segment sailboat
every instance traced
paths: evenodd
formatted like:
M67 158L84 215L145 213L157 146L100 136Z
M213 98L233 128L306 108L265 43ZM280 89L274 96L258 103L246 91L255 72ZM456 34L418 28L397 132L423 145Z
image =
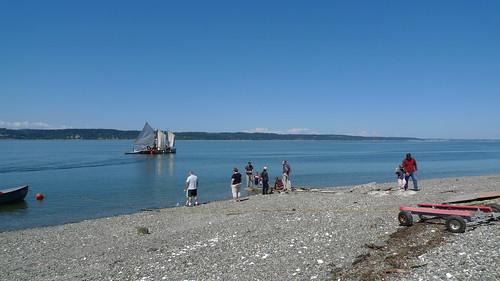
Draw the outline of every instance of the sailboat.
M160 130L155 130L146 122L143 129L136 138L134 142L134 147L132 152L128 152L125 154L163 154L174 153L176 152L175 145L175 134L170 131L165 132Z

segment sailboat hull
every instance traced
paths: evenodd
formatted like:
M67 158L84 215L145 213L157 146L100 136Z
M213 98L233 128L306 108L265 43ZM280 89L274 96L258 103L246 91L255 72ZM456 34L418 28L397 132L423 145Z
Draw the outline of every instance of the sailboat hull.
M124 154L144 154L149 155L166 154L171 154L176 153L176 149L175 148L171 149L168 149L168 148L164 150L149 150L137 151L127 152Z

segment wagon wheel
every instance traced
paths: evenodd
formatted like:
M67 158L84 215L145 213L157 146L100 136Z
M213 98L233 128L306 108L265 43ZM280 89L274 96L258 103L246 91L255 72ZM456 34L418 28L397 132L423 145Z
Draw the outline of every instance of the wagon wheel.
M488 204L488 206L492 208L493 212L499 212L500 214L500 204L492 203L493 204Z
M409 226L413 225L413 218L410 212L405 211L401 211L398 215L398 220L400 225L403 226Z
M466 223L464 219L462 217L458 216L451 216L446 219L446 227L450 232L455 233L461 233L465 232L466 227Z

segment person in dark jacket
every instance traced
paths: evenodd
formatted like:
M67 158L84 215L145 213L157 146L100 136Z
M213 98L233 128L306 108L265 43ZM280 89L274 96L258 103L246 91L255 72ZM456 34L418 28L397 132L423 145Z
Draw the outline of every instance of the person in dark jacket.
M408 181L410 177L411 177L413 184L414 190L417 191L419 190L416 176L417 168L417 163L410 153L407 153L405 158L402 163L403 168L406 173L405 178L406 182L404 188L406 191L408 187Z
M233 173L231 177L231 187L233 198L236 202L239 202L240 200L240 192L241 178L241 174L239 173L237 168L233 168Z
M260 176L261 177L262 185L262 193L263 195L268 194L269 190L269 176L267 171L267 167L264 167L262 172Z

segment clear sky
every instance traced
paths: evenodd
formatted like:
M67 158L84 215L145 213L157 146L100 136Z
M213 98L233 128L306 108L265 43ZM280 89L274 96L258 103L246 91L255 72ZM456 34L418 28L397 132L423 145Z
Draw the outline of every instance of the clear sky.
M86 1L0 1L0 127L19 128L98 128L141 129L146 119L153 127L178 131L250 131L326 133L385 136L408 136L438 138L500 138L500 1L254 1Z

